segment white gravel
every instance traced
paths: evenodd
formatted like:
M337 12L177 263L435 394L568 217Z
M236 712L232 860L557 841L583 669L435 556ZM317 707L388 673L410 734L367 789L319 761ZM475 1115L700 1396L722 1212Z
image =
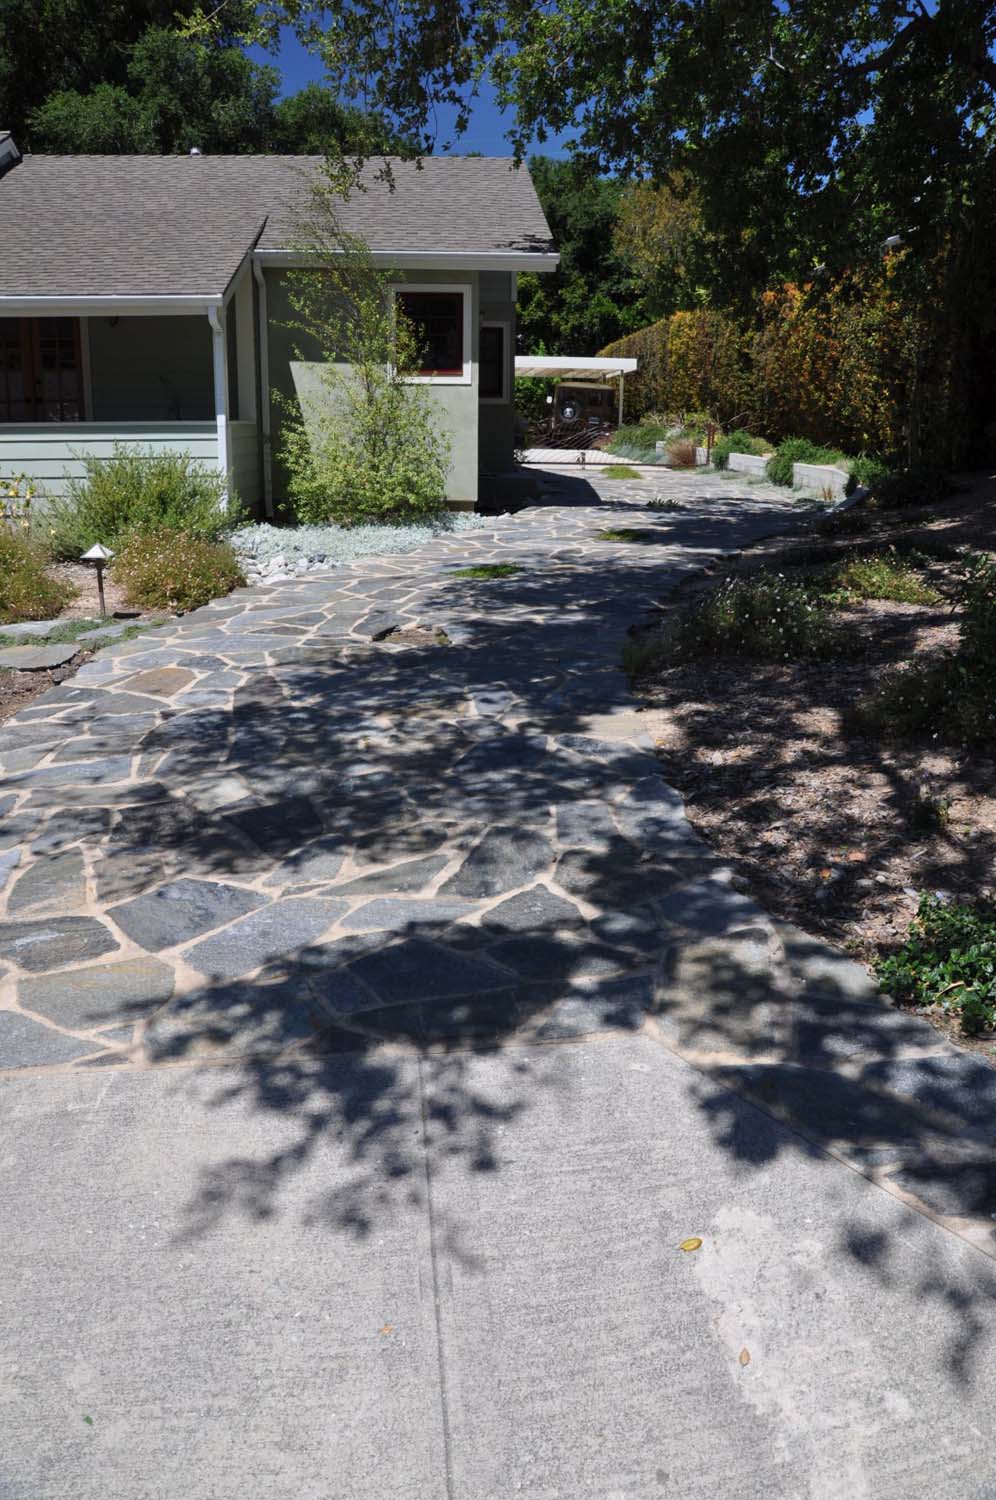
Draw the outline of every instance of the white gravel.
M322 571L368 556L409 552L442 534L483 528L487 523L486 518L467 512L449 512L433 522L401 525L371 524L347 528L335 526L307 526L281 527L265 524L242 527L232 534L230 540L250 582L264 577L269 581L299 576L303 573Z

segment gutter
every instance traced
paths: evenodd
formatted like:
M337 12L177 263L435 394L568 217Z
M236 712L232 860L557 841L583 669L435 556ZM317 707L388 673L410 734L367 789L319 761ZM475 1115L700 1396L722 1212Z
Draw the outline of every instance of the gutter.
M499 271L515 273L542 273L556 270L560 261L559 253L551 251L464 251L443 249L427 251L400 248L396 250L377 249L371 252L371 260L378 267L401 270L406 269L438 270ZM253 260L274 268L306 267L314 264L317 255L306 252L277 249L256 249Z
M203 315L223 305L223 295L190 294L161 295L107 294L85 296L45 295L0 295L0 315L8 313L13 316L44 315L107 316L119 312L134 315Z
M272 467L271 416L268 353L268 317L266 284L262 266L254 254L252 262L253 277L258 291L256 340L258 355L259 398L258 405L262 453L264 508L267 518L272 519L274 514Z

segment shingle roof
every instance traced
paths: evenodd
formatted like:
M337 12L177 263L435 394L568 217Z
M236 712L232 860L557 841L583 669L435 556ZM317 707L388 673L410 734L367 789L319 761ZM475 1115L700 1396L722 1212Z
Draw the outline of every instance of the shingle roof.
M297 226L322 158L277 156L27 156L0 180L0 222L3 226L0 262L0 296L220 296L250 248L291 249L300 236ZM351 193L340 211L345 228L363 237L374 251L551 252L553 244L529 175L503 158L429 157L420 164L391 159L392 188L375 178L381 161L367 163L362 188Z

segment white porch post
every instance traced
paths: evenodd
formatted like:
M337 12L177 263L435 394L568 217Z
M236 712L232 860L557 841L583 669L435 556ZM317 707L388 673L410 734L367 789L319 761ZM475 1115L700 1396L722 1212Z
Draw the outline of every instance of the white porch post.
M227 343L223 310L212 307L207 310L212 333L214 393L215 414L217 434L218 467L228 487L231 474L228 398Z
M618 425L621 429L623 425L624 411L624 385L625 377L624 373L620 372L619 379Z

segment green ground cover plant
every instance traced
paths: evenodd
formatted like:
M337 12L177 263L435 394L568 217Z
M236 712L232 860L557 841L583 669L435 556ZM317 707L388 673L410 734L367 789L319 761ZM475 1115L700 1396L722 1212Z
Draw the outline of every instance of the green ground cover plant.
M74 642L81 636L105 626L121 623L110 620L91 619L69 619L42 635L22 634L6 636L0 624L0 646L67 644ZM118 644L139 634L146 627L142 622L136 621L119 634L115 632L114 641ZM100 643L86 641L85 646L91 647Z
M234 552L226 543L212 541L193 534L161 528L131 535L112 564L113 577L123 586L128 603L141 608L159 608L182 612L189 611L228 593L246 582Z
M831 465L847 468L849 462L846 455L835 449L818 445L805 438L788 438L781 443L766 465L766 476L771 483L787 486L793 485L793 466L797 463Z
M83 476L69 479L65 495L52 501L36 523L38 536L55 558L74 561L98 541L116 550L130 534L152 530L171 530L213 541L238 520L238 510L228 507L224 480L217 471L204 468L185 453L167 453L116 446L110 459L85 458Z
M23 531L15 532L0 525L0 625L55 617L75 597L76 591L70 584L50 578L44 571L45 557L43 549Z
M627 465L620 464L606 466L603 471L605 477L613 479L638 479L640 476L637 470Z
M665 454L657 451L655 443L665 441L674 434L672 425L659 421L647 421L639 424L622 426L613 435L607 446L607 451L618 457L638 462L654 464L664 462Z
M714 467L721 470L728 469L730 454L735 452L759 456L770 452L772 445L764 440L742 430L738 429L719 438L713 446L711 460Z
M938 1005L957 1016L964 1031L969 1034L996 1026L996 906L991 901L966 904L947 902L933 895L924 894L904 945L879 959L875 969L880 987L902 1004L920 1007Z
M448 576L464 579L482 580L500 579L510 577L524 571L521 565L508 563L498 563L496 564L478 564L454 571Z
M812 574L812 588L830 603L845 606L862 600L881 600L926 605L938 603L942 597L937 590L925 581L914 565L886 552L863 555L851 555Z
M927 506L935 504L949 497L956 490L946 472L937 466L924 464L877 476L871 483L872 494L880 507L888 509Z
M624 653L624 667L634 676L658 663L724 655L742 656L778 662L830 657L848 649L848 637L835 622L832 607L803 583L772 574L761 574L751 577L729 579L695 606L658 632L650 632L627 643Z
M958 648L891 674L875 693L855 704L854 722L862 730L903 739L928 734L946 741L968 745L990 744L996 737L996 562L989 556L976 554L967 560L957 595L961 610Z
M650 530L626 527L621 528L607 528L597 533L597 539L603 541L610 542L639 544L655 540L656 533Z

